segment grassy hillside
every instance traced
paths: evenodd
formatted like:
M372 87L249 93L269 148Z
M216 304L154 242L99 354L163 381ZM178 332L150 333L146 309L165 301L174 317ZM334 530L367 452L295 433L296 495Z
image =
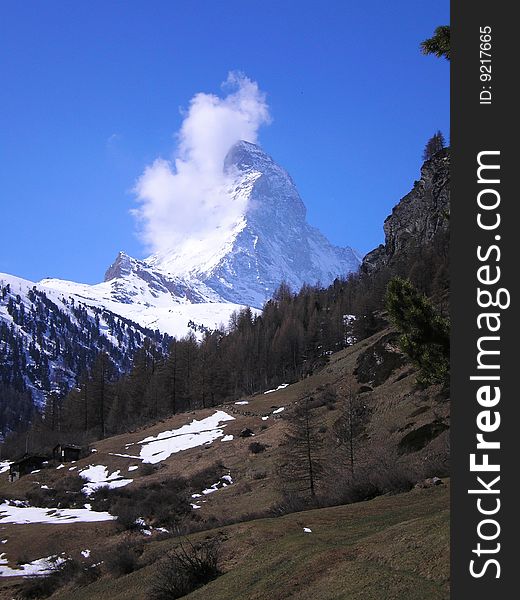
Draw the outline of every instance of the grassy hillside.
M216 600L243 598L250 600L316 599L381 600L404 599L413 600L448 599L449 535L448 484L398 495L382 497L366 502L293 514L277 519L263 519L213 530L210 534L220 536L223 541L223 576L186 597L190 600L200 600L210 597ZM153 564L116 580L103 579L81 590L65 591L55 596L56 600L91 600L107 597L115 600L146 600L157 568ZM175 542L168 540L151 544L146 552L156 557L162 556ZM303 527L309 527L313 533L303 533Z
M210 592L214 599L342 598L366 600L388 598L448 598L448 491L446 485L376 498L370 501L291 514L282 517L257 519L272 514L272 507L283 500L278 466L285 456L283 441L295 411L305 398L312 398L312 411L320 425L326 471L318 491L325 504L342 504L349 484L348 460L336 444L335 424L344 412L348 394L355 394L362 411L361 426L355 440L355 460L359 478L373 478L384 487L389 480L405 480L405 486L447 472L449 405L438 387L418 389L414 372L397 350L394 333L388 329L329 357L321 371L283 389L242 399L244 403L217 407L235 418L222 428L231 441L216 441L176 453L151 468L123 454L134 454L141 440L213 415L215 408L179 414L142 429L96 442L90 455L65 469L53 465L10 484L5 473L0 475L0 498L19 500L42 493L42 487L58 489L66 477L79 480L77 473L90 465L102 465L134 481L124 489L132 493L159 486L180 476L197 482L191 492L213 484L213 472L230 473L234 484L205 497L199 509L192 511L184 531L205 530L191 535L190 540L218 534L223 539L222 558L223 576L188 597L198 600ZM52 598L94 599L110 594L114 600L147 598L158 560L179 539L153 530L149 537L137 531L125 531L113 521L101 523L5 524L0 521L1 550L10 567L54 554L69 556L87 565L116 552L119 544L143 545L136 572L117 579L106 573L97 582L78 589L58 592ZM0 578L0 598L12 598L16 579ZM249 448L252 441L262 444L266 450L255 455ZM239 433L249 427L255 437L242 438ZM80 554L85 547L92 551L88 560ZM302 527L310 527L313 533L305 534Z

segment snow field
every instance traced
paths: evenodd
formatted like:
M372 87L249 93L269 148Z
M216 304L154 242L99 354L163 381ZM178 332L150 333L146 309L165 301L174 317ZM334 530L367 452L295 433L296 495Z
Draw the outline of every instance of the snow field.
M115 518L107 512L100 512L92 511L89 505L85 505L85 508L79 509L60 509L13 505L5 502L0 505L0 524L5 524L9 523L18 524L46 523L53 524L59 523L64 524L78 522L98 522L112 520Z
M177 429L165 431L155 436L150 436L138 442L126 446L127 450L130 446L141 445L140 455L126 455L129 457L141 459L143 463L155 464L163 461L178 452L211 443L217 439L224 437L223 423L236 419L223 411L219 410L212 415L200 420L195 420Z

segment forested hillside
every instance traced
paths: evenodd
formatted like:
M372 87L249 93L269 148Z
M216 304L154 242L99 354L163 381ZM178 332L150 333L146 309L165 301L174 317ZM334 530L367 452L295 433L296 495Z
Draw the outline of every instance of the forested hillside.
M110 361L113 377L130 370L135 353L146 341L156 347L159 353L167 350L170 338L155 331L146 329L109 311L86 305L71 298L46 293L22 279L4 275L0 279L0 436L8 432L28 425L34 410L61 399L83 379L88 378L98 355L106 355Z

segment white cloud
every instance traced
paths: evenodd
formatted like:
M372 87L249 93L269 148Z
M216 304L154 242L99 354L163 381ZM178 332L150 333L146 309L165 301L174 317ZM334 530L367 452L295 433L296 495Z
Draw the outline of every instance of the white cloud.
M233 144L240 140L256 143L260 125L271 122L264 92L260 91L257 84L241 73L231 72L223 85L224 97L205 93L197 93L192 99L177 136L178 146L174 160L158 159L148 166L137 182L135 191L139 207L131 212L137 217L141 239L150 251L157 252L166 252L188 237L202 238L219 227L229 226L239 218L245 207L236 201L232 202L225 192L228 182L223 172L224 158Z

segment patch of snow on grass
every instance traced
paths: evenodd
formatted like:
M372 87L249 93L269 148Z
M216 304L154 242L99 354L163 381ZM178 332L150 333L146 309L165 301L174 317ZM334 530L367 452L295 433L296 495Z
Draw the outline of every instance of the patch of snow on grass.
M90 549L86 549L81 551L81 555L85 558L89 558L91 553Z
M223 411L217 411L212 415L200 421L195 419L190 423L183 426L178 429L165 431L155 436L150 436L136 443L142 445L139 458L145 463L155 464L167 459L173 454L178 452L213 442L224 434L221 424L226 421L234 420L234 418Z
M109 455L126 458L138 459L142 458L139 456L126 454L118 453L109 453Z
M138 469L139 468L138 465L132 465L128 467L128 471L134 471Z
M147 524L145 520L141 517L140 517L135 520L135 523L139 528L140 533L144 535L151 536L153 532L149 529Z
M110 474L108 472L108 467L101 465L91 465L80 472L79 475L88 482L82 489L84 493L88 496L101 487L109 487L110 489L122 487L132 483L133 479L125 479L121 477L119 469Z
M11 461L0 461L0 474L7 472L10 469Z
M98 522L116 519L107 512L99 512L93 511L89 508L77 509L64 509L46 508L25 506L23 507L2 503L0 506L0 524L4 524L8 523L19 524L45 523L52 524L64 524L76 522Z
M279 385L277 388L265 391L264 394L268 394L284 389L290 385L286 383Z
M250 403L247 401L238 401L234 403L236 404L234 405L246 405Z
M190 496L194 499L202 498L228 486L233 484L232 476L228 475L224 475L215 483L206 489L202 490L201 494L195 493ZM201 508L200 504L191 503L191 508L196 509ZM206 501L204 500L198 500L198 502L203 503Z
M312 533L312 530L310 528L306 527L304 527L303 530L305 533Z
M272 414L278 414L285 410L285 407L281 407L279 408L275 410L274 410Z
M54 556L38 559L31 562L20 565L19 567L14 569L7 566L8 562L5 557L5 553L0 553L0 577L13 577L17 576L28 577L35 577L49 574L54 568L65 562L65 559Z
M233 484L233 481L230 475L225 475L220 478L220 480L212 485L208 488L204 489L202 492L203 495L208 495L228 486ZM194 497L194 495L191 496Z
M222 442L226 442L231 441L235 438L234 437L233 435L225 435L221 440Z

